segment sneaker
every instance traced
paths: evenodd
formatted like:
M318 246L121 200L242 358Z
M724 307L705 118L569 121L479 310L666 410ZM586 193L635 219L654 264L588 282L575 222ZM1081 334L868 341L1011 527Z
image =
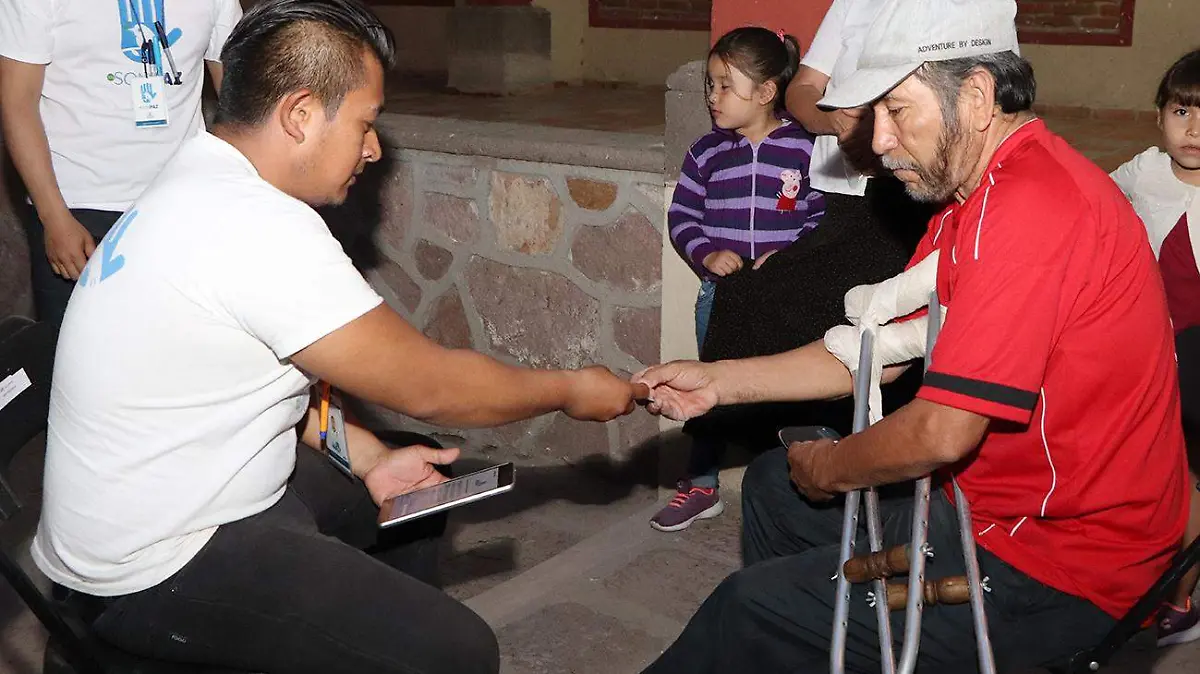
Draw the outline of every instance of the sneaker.
M1158 623L1158 633L1157 646L1161 647L1170 645L1186 643L1200 639L1200 609L1193 605L1190 598L1183 610L1171 604L1165 605L1160 613L1160 619Z
M683 480L677 484L677 493L670 503L657 513L650 521L651 526L659 531L672 532L684 530L697 520L716 517L724 511L724 505L720 498L717 488L705 488L693 486L689 480Z

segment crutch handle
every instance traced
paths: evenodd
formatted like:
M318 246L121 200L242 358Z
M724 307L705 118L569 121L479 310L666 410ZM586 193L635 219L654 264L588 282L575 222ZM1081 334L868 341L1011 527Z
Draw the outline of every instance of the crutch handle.
M907 545L872 553L856 556L846 561L843 567L843 574L852 583L861 583L877 579L906 574L909 570L910 564Z
M970 602L969 584L967 578L962 576L944 578L936 581L924 581L924 601L926 605L938 605L964 604ZM889 583L887 587L887 598L889 609L894 610L905 608L908 600L908 588L907 583Z

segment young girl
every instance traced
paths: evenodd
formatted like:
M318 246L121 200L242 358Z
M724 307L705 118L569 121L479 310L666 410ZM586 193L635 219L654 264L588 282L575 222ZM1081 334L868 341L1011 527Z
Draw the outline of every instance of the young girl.
M1156 98L1162 147L1151 147L1113 172L1112 177L1126 194L1146 226L1152 246L1159 260L1171 319L1176 335L1181 411L1191 456L1192 480L1196 487L1191 499L1191 513L1186 533L1185 545L1200 535L1200 483L1194 477L1199 465L1194 456L1200 448L1200 271L1196 263L1200 260L1200 49L1184 56L1171 67L1161 81ZM1182 579L1175 598L1160 614L1158 645L1163 646L1200 639L1200 608L1191 603L1200 570L1195 567Z
M696 305L697 344L703 344L717 279L734 273L749 265L758 270L769 256L814 228L824 211L824 196L810 188L808 174L814 138L784 112L784 93L799 64L799 43L791 36L758 27L743 27L722 36L709 52L706 82L707 102L715 129L695 142L686 156L668 216L671 241L702 281ZM698 438L693 442L690 478L679 483L677 496L650 521L653 527L667 532L687 528L694 520L718 516L724 509L717 490L717 465L722 448L714 441Z

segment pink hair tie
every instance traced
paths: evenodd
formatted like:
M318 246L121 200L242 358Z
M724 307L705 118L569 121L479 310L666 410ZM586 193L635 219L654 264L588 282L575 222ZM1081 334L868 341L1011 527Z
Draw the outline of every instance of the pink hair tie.
M781 41L782 42L786 42L786 35L784 29L780 29L776 31L777 38L778 37Z

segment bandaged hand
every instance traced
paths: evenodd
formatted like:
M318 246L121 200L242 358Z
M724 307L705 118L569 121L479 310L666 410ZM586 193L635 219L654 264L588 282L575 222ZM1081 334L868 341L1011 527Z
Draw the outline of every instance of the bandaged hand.
M879 283L856 286L844 295L844 306L847 319L854 325L866 324L875 325L886 324L898 317L907 315L929 304L930 294L935 290L939 251L935 251L908 270Z
M927 315L913 320L881 326L877 329L874 348L884 366L906 362L924 356L925 350L928 320ZM855 377L859 367L861 339L859 327L842 325L833 327L825 333L824 342L827 350L841 361Z

